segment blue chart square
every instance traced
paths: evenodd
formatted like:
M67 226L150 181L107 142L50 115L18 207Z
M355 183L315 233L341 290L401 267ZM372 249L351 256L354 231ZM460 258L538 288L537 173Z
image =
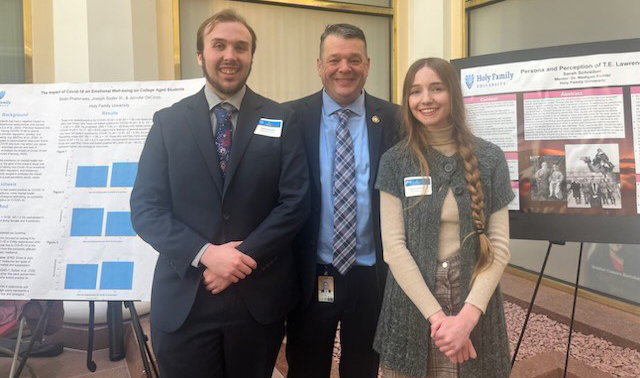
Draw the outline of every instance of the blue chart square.
M111 180L111 187L133 187L137 173L138 167L138 162L123 162L121 163L113 163L112 173Z
M132 285L134 264L133 262L103 262L100 283L100 289L123 290L128 290L132 289Z
M72 213L71 236L102 236L102 229L104 209L100 208L75 208Z
M105 236L137 236L132 226L130 216L130 212L107 212L107 219Z
M106 187L107 185L108 169L110 168L107 166L78 166L77 170L76 183L76 187Z
M64 289L96 289L98 268L98 264L68 264L66 268L65 282Z

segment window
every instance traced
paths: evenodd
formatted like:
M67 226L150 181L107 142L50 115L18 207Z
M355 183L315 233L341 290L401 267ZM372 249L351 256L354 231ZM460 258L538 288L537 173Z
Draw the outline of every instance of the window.
M0 83L25 83L25 54L23 32L23 0L4 0L0 2Z

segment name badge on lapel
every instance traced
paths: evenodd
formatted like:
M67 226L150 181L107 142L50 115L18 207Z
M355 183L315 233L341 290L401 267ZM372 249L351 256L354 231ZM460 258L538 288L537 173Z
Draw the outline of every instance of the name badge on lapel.
M404 185L405 197L412 197L424 195L432 195L432 185L430 176L414 176L404 178Z
M261 118L259 121L257 126L253 134L260 135L275 138L281 137L283 121L274 119Z

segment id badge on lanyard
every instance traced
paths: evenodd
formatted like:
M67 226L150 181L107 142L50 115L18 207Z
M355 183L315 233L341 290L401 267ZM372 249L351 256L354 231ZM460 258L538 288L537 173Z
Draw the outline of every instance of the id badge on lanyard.
M322 303L333 303L335 298L335 292L334 277L329 275L327 269L325 268L324 274L318 276L318 301Z

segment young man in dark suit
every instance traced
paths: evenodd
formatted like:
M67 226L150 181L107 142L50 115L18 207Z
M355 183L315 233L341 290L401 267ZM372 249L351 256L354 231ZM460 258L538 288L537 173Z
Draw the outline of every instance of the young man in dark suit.
M140 159L138 174L131 198L132 220L136 232L159 252L153 285L151 320L153 345L163 377L270 377L284 332L284 318L297 301L298 296L291 245L293 238L307 216L308 169L299 128L292 111L253 92L246 84L256 46L256 36L244 19L231 10L225 10L204 21L197 34L198 61L206 78L206 85L200 92L156 113Z
M289 315L287 323L287 357L289 364L289 377L299 378L329 377L336 327L340 321L341 354L340 373L342 378L352 377L363 378L377 376L378 356L372 347L387 271L381 252L379 213L379 194L374 187L379 158L397 139L394 131L398 106L370 95L363 90L368 73L370 61L366 51L366 39L361 29L349 24L328 25L321 37L320 50L317 66L324 88L315 94L286 104L294 109L301 120L312 182L310 186L312 214L294 243L296 261L302 290L302 303ZM328 293L319 291L318 282L333 282L333 291Z

